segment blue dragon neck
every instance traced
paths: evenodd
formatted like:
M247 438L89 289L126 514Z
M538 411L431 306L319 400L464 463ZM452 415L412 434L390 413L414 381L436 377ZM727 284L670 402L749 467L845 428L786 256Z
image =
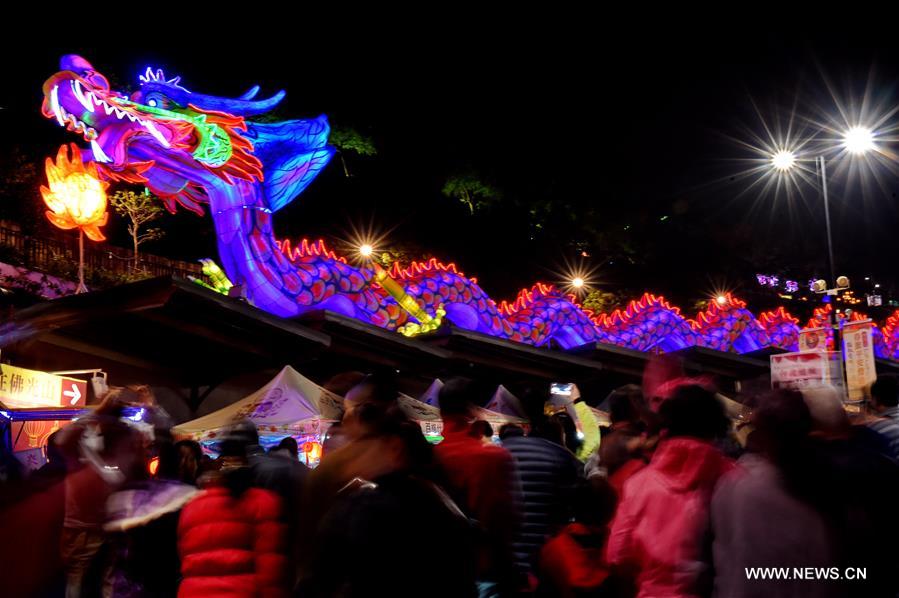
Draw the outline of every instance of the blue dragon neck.
M286 260L279 260L275 254L278 250L272 228L272 212L264 205L259 184L240 180L230 183L214 178L207 186L210 210L217 238L217 243L222 266L234 284L242 285L248 297L257 307L288 318L301 312L294 297L284 292L284 275L296 270L295 266Z

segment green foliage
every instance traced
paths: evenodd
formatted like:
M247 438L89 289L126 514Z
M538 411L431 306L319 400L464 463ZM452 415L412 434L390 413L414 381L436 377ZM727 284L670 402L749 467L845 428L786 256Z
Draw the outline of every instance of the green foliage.
M110 287L151 277L149 273L143 270L133 270L129 272L119 272L103 267L92 267L89 263L85 265L85 283L93 290ZM38 268L34 269L64 280L77 281L78 277L78 259L67 254L53 251L50 255L49 259Z
M342 152L351 152L361 156L372 156L377 155L377 150L371 138L363 135L353 127L332 127L329 137L329 143L338 149Z
M442 193L447 197L459 200L467 206L472 214L479 210L489 208L497 201L501 199L502 195L498 189L486 182L477 174L473 172L467 172L449 177L442 188Z
M159 239L164 236L164 231L159 228L149 228L141 233L141 229L147 224L161 217L164 212L160 200L145 189L141 194L130 190L119 190L109 198L109 203L119 215L128 219L127 231L132 238L134 257L134 270L137 270L139 262L139 246L145 242Z
M422 247L410 242L393 243L387 247L380 253L379 262L383 267L391 267L394 263L398 263L402 266L406 266L414 261L426 261L430 256Z
M617 309L623 309L626 305L629 298L622 293L608 290L596 289L588 294L582 303L583 307L591 310L597 313L609 313Z
M359 156L372 156L377 155L377 150L372 139L362 134L354 128L342 126L332 127L329 137L329 143L339 150L338 154L346 177L351 177L345 156L348 152Z

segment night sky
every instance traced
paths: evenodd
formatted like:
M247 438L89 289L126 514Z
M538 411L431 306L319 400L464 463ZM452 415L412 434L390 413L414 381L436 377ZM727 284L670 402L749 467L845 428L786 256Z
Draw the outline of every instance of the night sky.
M275 217L279 237L346 238L351 229L372 222L393 241L407 241L461 267L499 301L538 280L555 280L564 261L593 266L605 261L594 278L606 289L664 293L691 311L692 302L716 290L733 289L760 309L777 298L755 294L754 272L783 273L804 281L824 274L823 213L813 189L804 189L807 202L759 194L738 178L750 154L730 137L745 139L747 130L763 132L753 101L767 122L783 120L796 102L799 115L822 118L819 108L834 108L823 78L829 78L842 97L863 94L867 82L878 99L898 103L899 61L894 34L864 30L846 34L847 22L828 27L789 25L773 31L754 24L735 26L620 27L617 21L587 22L574 15L549 19L534 14L531 19L481 22L473 17L438 30L427 27L349 28L336 21L312 34L311 22L240 43L215 34L188 41L190 26L166 40L143 29L123 36L91 37L61 32L3 49L8 59L0 95L1 152L16 145L37 156L53 155L59 144L76 138L39 115L41 82L56 71L59 54L80 53L114 81L132 83L148 64L180 77L187 88L206 93L236 96L257 83L267 95L284 87L289 95L280 113L289 118L328 114L333 126L351 126L373 138L379 154L372 158L346 157L354 177L347 179L336 159L307 191ZM864 292L863 277L870 276L898 296L895 231L899 229L896 175L884 170L879 185L832 184L838 273L848 274ZM591 226L627 239L637 252L630 261L590 246L590 258L580 258L570 244L570 226L555 221L536 236L519 204L540 200L563 203L577 214L593 214ZM184 259L215 255L211 221L187 213L166 219L169 237L146 250ZM447 175L472 169L502 191L506 203L472 217L465 206L440 194Z

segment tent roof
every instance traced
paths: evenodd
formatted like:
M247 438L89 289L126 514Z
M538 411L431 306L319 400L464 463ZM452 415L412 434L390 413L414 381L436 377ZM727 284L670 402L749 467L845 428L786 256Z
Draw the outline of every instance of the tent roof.
M441 417L439 408L404 394L400 394L398 399L399 407L407 417L415 421L441 421Z
M499 385L490 401L486 405L484 409L517 418L525 418L526 414L522 405L518 398L502 385Z
M341 399L332 393L322 388L289 366L285 366L274 378L261 388L249 395L219 410L188 422L183 423L173 428L173 434L180 435L200 436L224 429L243 419L251 419L262 431L266 428L286 429L301 422L307 422L317 420L336 420L341 418Z

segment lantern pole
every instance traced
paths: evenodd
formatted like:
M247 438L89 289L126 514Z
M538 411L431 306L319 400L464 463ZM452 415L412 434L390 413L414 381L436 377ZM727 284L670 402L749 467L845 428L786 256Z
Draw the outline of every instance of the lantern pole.
M85 285L84 280L84 231L79 226L79 260L78 275L79 283L76 290L76 294L84 293L88 290Z

